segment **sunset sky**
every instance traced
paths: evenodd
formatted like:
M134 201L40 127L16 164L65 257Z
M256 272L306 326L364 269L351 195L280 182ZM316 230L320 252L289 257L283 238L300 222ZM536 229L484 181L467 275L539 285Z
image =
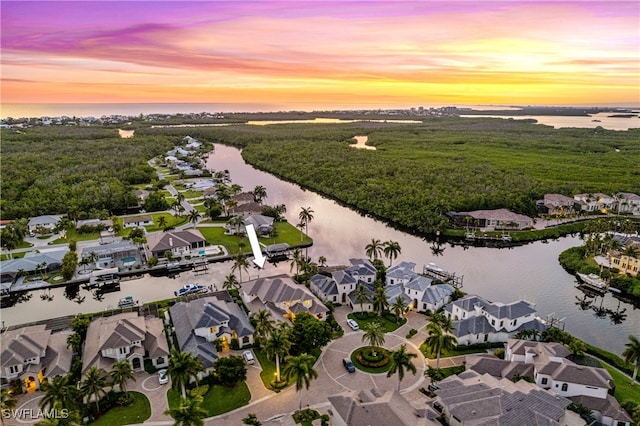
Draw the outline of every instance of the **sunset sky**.
M413 1L300 1L292 2L258 1L133 2L115 1L36 1L1 1L1 49L2 103L128 102L209 103L252 103L305 105L324 107L358 104L400 106L455 104L625 104L640 103L640 1L498 1Z

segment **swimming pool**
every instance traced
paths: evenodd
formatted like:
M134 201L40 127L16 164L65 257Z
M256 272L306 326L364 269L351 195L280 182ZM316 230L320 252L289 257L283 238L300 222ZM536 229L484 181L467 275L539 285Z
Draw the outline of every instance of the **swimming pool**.
M134 257L125 257L127 258L122 258L121 260L124 266L128 266L132 265L136 263L136 258Z

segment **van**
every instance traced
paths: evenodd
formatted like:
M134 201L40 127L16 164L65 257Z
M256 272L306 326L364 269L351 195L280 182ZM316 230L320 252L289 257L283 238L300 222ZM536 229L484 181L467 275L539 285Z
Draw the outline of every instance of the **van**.
M244 359L247 364L253 364L255 363L255 359L251 351L247 350L248 351L244 351L242 355Z

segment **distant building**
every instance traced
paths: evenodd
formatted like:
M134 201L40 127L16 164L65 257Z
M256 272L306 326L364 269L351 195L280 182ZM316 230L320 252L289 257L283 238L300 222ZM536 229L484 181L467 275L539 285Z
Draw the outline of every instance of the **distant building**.
M507 209L497 209L495 210L479 210L467 212L448 212L447 215L452 223L458 226L470 226L484 229L488 231L497 230L519 230L533 227L533 219L527 216L515 213Z

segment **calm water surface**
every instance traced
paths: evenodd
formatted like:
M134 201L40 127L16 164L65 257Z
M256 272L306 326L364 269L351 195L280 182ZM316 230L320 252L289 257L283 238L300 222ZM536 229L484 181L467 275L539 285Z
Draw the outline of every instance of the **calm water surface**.
M619 312L626 309L623 323L613 324L610 314L598 317L590 307L583 311L576 302L584 296L575 286L576 280L559 266L557 258L561 251L581 243L578 238L569 237L547 243L538 242L510 249L483 248L442 245L444 249L441 255L435 255L432 250L433 243L394 229L380 222L344 207L335 202L249 166L242 159L238 149L217 144L208 161L208 168L229 170L234 183L242 185L245 190L252 190L257 184L267 188L269 204L285 204L288 210L286 215L290 223L297 224L300 207L312 207L314 218L309 227L309 232L314 239L314 245L307 251L314 261L324 255L330 264L344 264L352 257L365 257L364 248L372 238L398 241L403 249L399 260L416 262L419 271L425 263L433 262L447 270L464 276L464 291L478 294L490 300L508 303L523 298L536 303L539 315L564 320L566 330L592 344L620 353L630 334L640 335L640 311L625 303L621 303L610 294L592 301L595 306ZM208 275L196 278L191 271L175 280L149 277L122 283L122 291L106 295L103 301L94 300L89 292L80 289L80 296L86 298L79 304L64 297L64 288L52 289L53 301L41 300L44 291L33 292L31 300L0 311L1 319L10 325L82 312L100 311L109 305L114 307L120 298L129 295L142 302L146 302L172 297L175 289L188 282L200 282L204 284L221 283L231 267L227 264L212 264ZM276 266L270 264L259 274L263 276L289 272L289 264L281 263ZM253 270L250 275L255 278L259 271Z

